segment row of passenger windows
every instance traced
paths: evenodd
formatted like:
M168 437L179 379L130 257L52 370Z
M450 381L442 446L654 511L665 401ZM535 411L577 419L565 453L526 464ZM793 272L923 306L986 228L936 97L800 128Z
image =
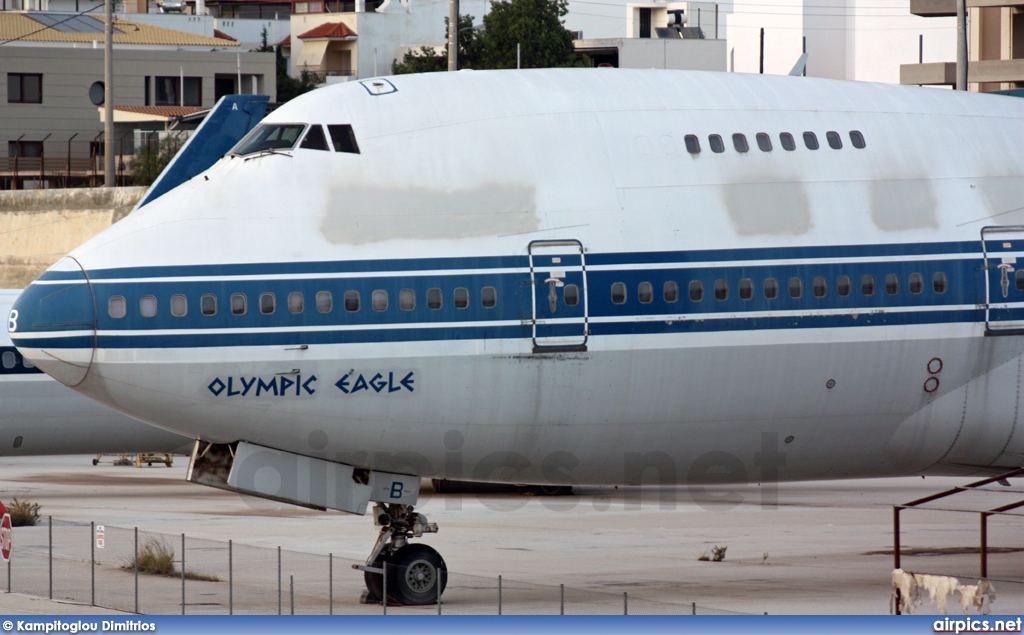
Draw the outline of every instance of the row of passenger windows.
M666 303L676 303L679 298L679 285L673 281L666 281L662 286L662 297ZM811 288L814 297L822 298L828 295L829 286L826 277L817 276L812 279ZM794 299L800 299L804 293L804 283L802 278L794 276L788 279L788 296ZM611 299L614 304L624 304L627 300L627 285L622 282L615 282L611 288ZM653 303L654 289L650 282L642 282L638 285L637 298L641 304ZM701 302L705 296L704 282L697 280L689 282L688 293L691 302ZM766 299L776 299L779 294L779 282L774 278L766 278L762 284L762 293ZM722 279L714 281L712 292L717 301L726 301L729 296L729 281ZM842 275L836 279L836 292L838 296L847 297L851 295L853 288L850 276ZM741 300L751 300L754 296L754 281L749 278L739 280L738 293ZM874 276L867 274L860 277L861 295L872 296L876 294L876 282ZM883 287L888 295L897 295L900 290L900 277L896 274L886 274ZM912 273L908 278L908 289L913 294L921 294L924 290L924 276L919 273ZM937 294L944 294L948 287L946 273L936 272L932 277L932 290ZM1017 278L1018 289L1024 289L1024 275Z
M742 133L736 133L731 136L734 150L743 154L750 150L746 135ZM762 152L770 152L774 149L772 139L769 134L762 132L755 135L756 144ZM721 135L711 133L708 137L708 144L712 152L722 154L725 150L725 144ZM700 154L701 150L700 140L696 135L690 134L684 137L685 144L688 152L694 155ZM804 131L802 136L805 147L810 150L818 150L820 146L816 133L809 131ZM779 143L785 151L795 151L796 143L792 134L783 131L779 136ZM827 131L826 140L830 148L838 150L843 148L843 141L841 135L835 131ZM859 150L867 147L863 134L859 131L854 130L849 132L849 138L852 145Z
M333 294L329 291L318 291L315 296L314 304L317 312L323 314L332 313L334 306ZM245 293L234 293L229 296L229 310L234 315L244 315L249 311L248 298ZM139 301L139 311L142 317L149 318L155 317L158 312L158 301L155 295L143 295ZM277 307L277 298L274 293L265 292L258 295L258 311L265 315L275 314ZM108 314L113 318L124 318L127 313L127 303L124 296L110 296L108 303ZM380 313L389 309L389 291L378 289L370 293L370 307ZM349 290L343 294L342 301L344 309L352 314L362 309L362 297L359 291ZM398 295L398 307L404 311L411 311L416 308L417 300L415 289L401 289ZM301 314L307 309L303 292L290 292L287 297L287 310L293 314ZM170 297L170 313L177 318L188 314L188 298L180 293ZM218 313L218 296L214 294L204 294L199 299L201 315L213 316ZM484 286L480 293L481 306L487 310L497 306L497 289L492 286ZM453 290L453 304L456 309L467 309L470 304L470 290L464 286ZM441 288L428 288L426 294L427 309L438 310L443 307L443 294Z
M12 369L16 367L18 359L16 355L13 351L6 351L0 356L0 360L4 369ZM22 365L26 368L34 368L34 364L27 358L22 357Z

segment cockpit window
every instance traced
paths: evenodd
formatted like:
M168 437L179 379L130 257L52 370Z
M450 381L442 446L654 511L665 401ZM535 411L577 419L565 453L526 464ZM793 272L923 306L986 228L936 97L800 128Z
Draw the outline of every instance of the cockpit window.
M328 125L327 127L336 152L355 153L359 155L360 151L351 125L346 124L342 125Z
M240 155L245 155L268 150L287 150L293 148L304 128L305 124L266 124L257 127L237 148L233 154Z
M313 124L309 129L300 146L301 148L327 151L329 150L326 139L321 126Z

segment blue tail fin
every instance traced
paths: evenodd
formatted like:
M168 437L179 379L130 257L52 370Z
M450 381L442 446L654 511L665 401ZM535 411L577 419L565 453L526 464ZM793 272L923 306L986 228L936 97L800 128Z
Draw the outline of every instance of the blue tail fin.
M209 168L262 120L266 114L269 97L264 95L228 95L221 98L191 137L155 181L135 208L141 207Z

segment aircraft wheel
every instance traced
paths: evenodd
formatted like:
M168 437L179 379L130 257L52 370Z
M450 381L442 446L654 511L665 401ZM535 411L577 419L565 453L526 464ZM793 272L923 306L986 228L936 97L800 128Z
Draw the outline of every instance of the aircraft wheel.
M438 552L429 546L421 544L409 544L397 551L390 557L388 569L388 592L405 605L423 605L437 603L439 592L443 594L447 581L447 570L445 562Z
M378 573L364 572L364 583L370 595L367 599L371 602L377 602L382 600L383 596L383 575ZM386 559L384 552L381 552L374 561L372 565L375 568L381 568Z
M93 460L92 458L92 464L93 466L97 466L99 461L97 461L99 460L94 458Z

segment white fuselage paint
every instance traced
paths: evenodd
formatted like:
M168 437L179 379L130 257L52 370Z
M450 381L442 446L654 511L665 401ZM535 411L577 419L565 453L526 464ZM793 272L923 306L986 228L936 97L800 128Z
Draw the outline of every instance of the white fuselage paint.
M1024 225L1024 101L1007 97L823 80L690 72L562 69L435 74L353 82L314 91L276 110L262 123L351 124L360 153L295 148L282 153L229 157L88 241L32 285L11 333L18 347L43 369L104 404L170 430L220 443L238 440L375 469L439 478L524 483L646 483L785 480L969 472L1019 466L1024 462L1024 428L1018 406L1024 336L1006 334L1024 311L1024 294L1010 271L1008 295L1000 299L998 262L1013 266L1024 251L1024 231L1001 234L982 249L982 227ZM342 298L347 289L361 290L360 311L347 313ZM148 294L157 299L157 316L139 318L139 302ZM332 311L320 315L313 299L318 291L332 292ZM387 310L373 311L371 295L375 288L390 291ZM127 318L110 317L111 296L125 297ZM187 296L188 314L170 315L171 295ZM246 293L246 315L231 315L231 294ZM273 291L276 312L261 316L258 296ZM289 312L289 288L304 291L303 311ZM217 315L201 315L201 295L217 296ZM570 307L563 289L575 279L583 298ZM495 308L481 308L486 286L498 288ZM778 280L778 299L764 299L764 279ZM416 307L403 313L401 289L413 289ZM442 308L427 308L430 287L442 290ZM459 287L470 290L467 309L454 307ZM702 301L689 299L689 283L702 280ZM801 298L789 298L789 278L801 279ZM715 280L728 282L728 298L716 301ZM861 293L864 274L874 275L874 295ZM610 301L619 280L625 283L625 303ZM721 135L726 151L713 153L708 135ZM851 277L852 293L839 296L840 275ZM886 274L898 275L899 291L887 294ZM813 295L818 274L827 280L824 298ZM756 133L769 134L772 151L759 149ZM814 132L821 149L806 148L804 131ZM700 154L688 152L685 135L699 139ZM784 150L780 133L791 133L797 149ZM743 133L749 152L736 151L733 136ZM831 149L827 132L837 131L843 149ZM867 147L854 148L851 130L862 133ZM678 300L668 301L668 282L678 285ZM751 300L743 299L745 280L753 280ZM654 300L641 296L650 281Z

